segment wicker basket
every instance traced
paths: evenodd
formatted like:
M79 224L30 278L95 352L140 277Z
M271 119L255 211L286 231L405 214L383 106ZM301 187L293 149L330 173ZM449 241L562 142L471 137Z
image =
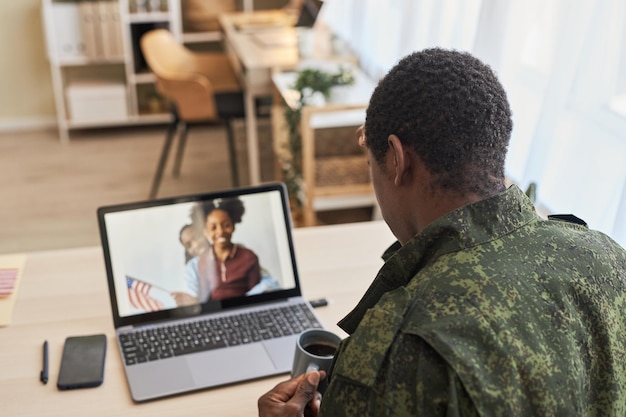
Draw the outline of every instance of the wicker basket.
M352 155L363 155L364 151L358 144L356 133L357 126L353 127L324 128L315 130L315 148L316 158L324 157Z
M321 158L316 159L315 168L315 176L316 186L329 186L359 184L365 184L370 182L370 176L367 164L367 159L365 155L350 155L348 156L337 156Z

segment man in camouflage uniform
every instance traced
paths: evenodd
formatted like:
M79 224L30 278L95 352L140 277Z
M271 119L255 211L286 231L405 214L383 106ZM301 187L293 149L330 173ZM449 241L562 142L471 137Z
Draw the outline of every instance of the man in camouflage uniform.
M358 306L339 324L350 336L342 343L330 375L330 384L320 404L315 392L321 374L315 371L280 384L258 400L260 417L319 415L324 417L365 416L626 416L626 252L606 235L590 230L579 221L545 220L537 216L531 201L515 186L505 189L504 162L512 125L506 94L490 69L470 55L433 48L403 58L381 81L372 96L359 141L367 150L372 178L383 216L399 241L384 254L385 264Z

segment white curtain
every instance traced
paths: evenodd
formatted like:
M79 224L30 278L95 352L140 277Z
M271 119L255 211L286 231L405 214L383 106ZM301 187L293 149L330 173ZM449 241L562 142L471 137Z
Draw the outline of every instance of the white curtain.
M363 68L374 78L380 77L403 56L413 51L435 46L470 52L489 64L498 74L506 89L513 109L514 127L507 163L507 175L523 188L532 182L538 184L538 203L549 213L572 213L584 219L590 227L604 232L626 247L626 2L618 0L325 0L320 19L359 56Z

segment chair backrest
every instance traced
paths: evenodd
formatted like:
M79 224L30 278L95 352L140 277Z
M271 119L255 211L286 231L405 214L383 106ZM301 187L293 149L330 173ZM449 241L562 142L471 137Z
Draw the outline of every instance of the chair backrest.
M170 31L163 29L155 29L145 33L140 40L140 46L145 59L149 67L157 79L156 85L159 92L166 98L172 101L176 106L179 117L183 120L218 120L217 108L215 103L214 90L211 80L198 71L196 54L188 49L177 40Z

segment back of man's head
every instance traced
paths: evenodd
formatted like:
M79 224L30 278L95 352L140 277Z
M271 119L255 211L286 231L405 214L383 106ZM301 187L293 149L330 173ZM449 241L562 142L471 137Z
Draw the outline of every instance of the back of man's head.
M398 135L402 143L413 149L425 164L434 179L434 185L442 190L462 195L474 194L488 196L503 188L505 158L512 127L511 112L504 89L490 68L469 54L455 51L433 48L411 54L402 59L379 83L372 96L367 110L365 126L366 143L377 162L381 162L388 149L387 137L392 134Z

